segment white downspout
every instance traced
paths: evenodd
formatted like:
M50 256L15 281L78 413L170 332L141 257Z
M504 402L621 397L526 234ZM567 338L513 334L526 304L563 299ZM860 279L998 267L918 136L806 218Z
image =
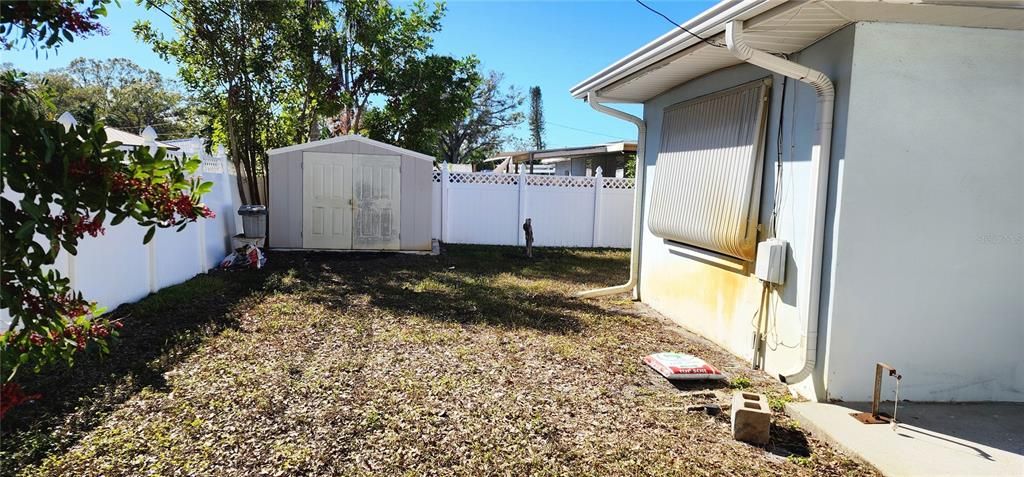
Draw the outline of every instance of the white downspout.
M819 136L817 144L812 148L811 175L815 180L810 214L811 248L808 252L806 273L801 273L799 277L802 287L798 287L799 310L806 323L803 340L806 353L803 366L791 373L780 374L779 379L786 384L804 380L815 368L816 363L818 324L820 305L822 265L825 221L826 215L834 102L834 88L832 82L825 74L807 67L753 48L743 41L743 21L732 21L726 25L726 40L729 51L740 60L813 86L817 94L818 116L817 131Z
M591 298L633 291L633 298L638 300L639 296L637 285L639 277L640 255L640 244L642 229L642 209L644 182L644 155L647 132L645 121L638 117L601 104L596 93L587 92L587 101L590 106L597 111L633 123L638 128L638 139L635 163L634 198L629 278L625 284L605 288L583 291L576 295L582 298Z

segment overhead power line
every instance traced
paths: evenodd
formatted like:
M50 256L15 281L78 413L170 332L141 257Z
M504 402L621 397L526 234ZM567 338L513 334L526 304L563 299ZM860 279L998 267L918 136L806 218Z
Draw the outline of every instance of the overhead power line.
M690 35L711 46L721 48L726 47L723 44L711 41L703 37L684 27L659 11L651 7L640 0L636 0L636 2L648 10L658 15L667 21Z
M585 133L617 139L624 140L622 139L629 140L623 137L599 132L582 129L571 126L566 125L547 121L547 124L563 128Z

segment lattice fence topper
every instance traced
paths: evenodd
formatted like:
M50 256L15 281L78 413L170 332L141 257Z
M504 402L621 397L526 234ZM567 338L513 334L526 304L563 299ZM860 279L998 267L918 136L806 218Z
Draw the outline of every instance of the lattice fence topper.
M218 158L208 157L202 157L202 171L206 173L224 173L224 162Z
M527 185L534 186L564 187L577 188L594 188L594 177L568 176L553 176L527 175Z
M602 189L634 189L634 179L628 178L606 178L603 180Z
M595 177L581 176L528 175L523 175L526 177L526 184L530 186L580 188L593 188L595 184ZM474 173L449 173L449 184L483 184L506 185L518 185L519 175L515 174L485 173L478 172ZM633 189L635 180L628 178L603 178L601 189ZM432 171L432 181L439 184L442 179L442 171Z
M518 179L516 175L508 174L480 173L451 173L449 176L449 182L453 184L485 184L508 185L518 185Z

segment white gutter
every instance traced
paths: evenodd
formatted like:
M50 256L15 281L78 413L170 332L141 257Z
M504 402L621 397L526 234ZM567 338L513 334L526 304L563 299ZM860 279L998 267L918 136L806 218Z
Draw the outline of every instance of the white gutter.
M638 128L638 138L635 163L634 200L629 277L627 282L622 285L579 292L577 296L583 298L591 298L633 291L633 299L639 299L638 287L640 260L641 222L644 182L644 155L647 132L646 124L643 119L616 109L608 107L600 103L597 94L591 91L587 93L587 101L590 106L597 111L633 123Z
M582 98L591 91L597 91L617 81L677 52L698 44L701 40L678 28L673 27L670 31L570 88L570 94L577 98ZM686 29L705 38L713 37L722 31L722 24L740 17L749 18L783 4L786 0L724 0L683 24Z
M732 21L726 25L726 40L729 51L740 60L813 86L817 94L818 114L817 132L819 136L817 145L812 149L811 174L815 181L810 214L811 248L808 254L806 270L810 272L799 276L798 293L800 297L799 310L805 322L804 345L806 353L803 366L791 373L780 374L779 378L783 383L797 382L807 377L815 368L816 363L818 326L820 303L823 248L829 174L834 98L834 88L832 82L825 74L807 67L753 48L743 41L743 21Z

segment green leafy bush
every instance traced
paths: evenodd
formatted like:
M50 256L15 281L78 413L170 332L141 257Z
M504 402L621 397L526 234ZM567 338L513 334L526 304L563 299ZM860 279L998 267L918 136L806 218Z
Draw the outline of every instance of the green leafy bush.
M105 352L120 326L99 316L102 311L70 287L70 282L53 267L61 249L76 255L79 242L86 234L94 237L104 233L104 224L116 225L129 218L148 228L144 241L149 242L158 227L182 227L199 218L214 216L199 200L213 185L192 176L201 162L195 158L168 158L164 149L138 148L129 153L118 149L120 142L109 142L102 123L68 128L43 116L39 98L26 87L24 74L11 70L0 74L0 172L0 186L6 192L0 199L0 239L2 243L2 277L0 281L0 306L8 310L13 321L0 337L0 379L5 385L4 411L15 401L16 386L7 386L21 369L28 367L37 371L54 362L72 363L74 354L91 346Z

